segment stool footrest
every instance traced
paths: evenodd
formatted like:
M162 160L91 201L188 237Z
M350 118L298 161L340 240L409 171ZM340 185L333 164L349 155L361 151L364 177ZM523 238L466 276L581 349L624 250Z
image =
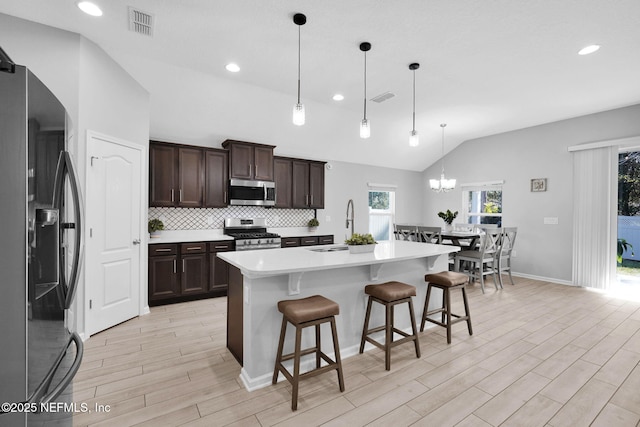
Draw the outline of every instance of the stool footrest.
M317 347L307 349L303 350L300 352L300 356L304 356L309 354L313 354L317 352L318 351ZM295 353L291 353L284 355L281 357L281 361L291 360L295 357Z

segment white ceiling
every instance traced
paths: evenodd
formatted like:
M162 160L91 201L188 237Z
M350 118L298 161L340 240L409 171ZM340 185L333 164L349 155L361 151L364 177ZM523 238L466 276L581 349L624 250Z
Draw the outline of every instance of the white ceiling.
M439 159L441 150L440 123L446 123L446 152L466 140L639 103L640 99L640 0L455 0L314 0L94 0L105 11L101 19L85 15L76 8L74 0L0 0L0 12L79 33L100 46L151 93L151 138L213 146L228 138L277 145L276 154L327 160L338 160L421 171ZM363 55L358 46L363 40L373 44L367 56L368 99L390 90L397 96L380 104L368 102L367 114L372 124L372 137L364 141L357 136L363 101ZM297 27L291 20L295 12L307 14L307 24L302 27L302 99L307 111L307 124L300 128L291 124L291 112L296 99L297 79ZM128 5L155 15L155 34L151 39L128 31ZM417 129L422 138L419 148L407 147L411 123L412 75L407 66L413 61L422 64L416 74L417 96ZM596 42L602 50L588 56L577 56L578 49ZM229 74L223 66L232 60L242 67L241 73ZM330 99L338 91L346 97L341 104Z

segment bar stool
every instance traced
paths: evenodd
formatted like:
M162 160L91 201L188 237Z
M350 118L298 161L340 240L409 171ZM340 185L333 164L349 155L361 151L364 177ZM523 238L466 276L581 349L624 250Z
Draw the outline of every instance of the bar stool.
M339 314L339 305L333 301L319 295L296 300L285 300L277 302L278 310L283 314L283 318L272 383L277 384L278 375L280 371L292 385L292 411L297 410L298 388L300 379L317 375L330 370L337 370L339 386L342 393L345 389L335 320L335 316ZM335 356L335 361L330 359L321 349L320 325L329 322L331 326ZM282 355L287 325L287 322L291 323L296 329L295 348L293 353ZM315 325L315 347L301 350L302 329ZM316 369L300 374L300 357L314 352L316 357ZM282 362L294 358L293 375L283 366ZM329 364L321 368L321 358Z
M447 332L447 343L451 344L451 326L457 322L466 321L467 323L469 334L473 335L469 308L465 286L469 282L469 278L466 274L448 271L444 271L439 273L425 275L425 280L428 284L420 331L424 331L425 320L446 328ZM465 315L463 316L451 313L451 289L460 289L462 292L465 310ZM428 308L432 287L441 289L443 293L442 307L429 311ZM428 318L428 316L439 313L442 313L441 321Z
M365 294L369 295L363 331L359 353L363 353L366 341L385 351L385 369L390 370L391 353L390 355L391 348L409 341L415 341L416 358L420 358L420 350L413 306L411 297L416 295L416 287L395 281L391 281L380 284L374 284L365 286ZM394 306L403 303L408 303L413 334L410 335L394 327ZM373 300L385 306L385 325L368 330L372 304ZM382 344L369 337L370 334L385 330L385 343ZM393 336L394 331L404 337L394 342Z

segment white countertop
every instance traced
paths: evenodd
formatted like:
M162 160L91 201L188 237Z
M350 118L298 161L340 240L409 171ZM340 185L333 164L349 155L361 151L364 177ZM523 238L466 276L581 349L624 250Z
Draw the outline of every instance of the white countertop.
M374 252L362 254L351 254L348 250L332 252L318 252L313 250L344 245L329 245L276 249L218 253L218 257L240 269L245 277L254 278L279 275L309 271L314 271L385 263L406 260L439 256L461 250L456 246L443 245L391 240L393 241L379 241Z
M233 240L233 238L223 234L222 229L212 229L208 230L164 230L159 233L159 237L150 237L148 241L149 244L169 243L192 242L208 241L227 240Z
M158 237L149 237L148 244L171 243L208 241L223 240L233 240L233 238L224 234L222 229L204 229L200 230L164 230L160 232ZM332 235L329 233L324 233L319 229L311 231L306 227L289 227L287 228L268 228L268 232L276 233L283 237L304 237L315 236Z

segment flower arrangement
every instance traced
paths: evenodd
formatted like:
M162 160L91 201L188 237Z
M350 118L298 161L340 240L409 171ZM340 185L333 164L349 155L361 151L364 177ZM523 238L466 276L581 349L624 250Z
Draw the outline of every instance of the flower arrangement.
M442 218L446 224L451 225L453 221L457 216L459 211L451 212L448 208L446 212L440 212L438 213L438 217Z
M319 220L318 222L317 218L313 218L309 220L307 225L310 227L310 228L319 226Z

